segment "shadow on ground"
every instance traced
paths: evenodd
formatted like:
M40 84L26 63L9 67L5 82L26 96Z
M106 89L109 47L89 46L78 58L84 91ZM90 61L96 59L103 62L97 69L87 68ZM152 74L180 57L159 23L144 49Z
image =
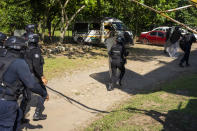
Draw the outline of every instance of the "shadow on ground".
M162 131L196 131L197 127L197 114L190 111L194 110L193 111L197 110L197 99L191 99L188 103L186 107L184 109L180 109L182 103L181 102L177 108L178 109L168 111L168 113L164 113L152 110L144 110L133 108L126 108L125 111L133 113L137 112L141 114L143 114L152 118L157 121L161 124L163 125L163 127Z
M27 124L22 124L20 131L24 130L33 129L42 129L43 127L43 126L39 124L35 125L33 125L30 123L25 123Z
M167 81L171 81L174 79L178 78L179 76L191 73L197 73L197 63L196 59L197 55L197 51L193 51L191 54L190 61L191 67L180 68L178 65L180 58L173 61L169 63L164 63L164 66L163 66L144 75L141 75L131 70L127 69L124 78L123 83L123 87L119 90L121 90L129 94L146 94L158 91L163 90L167 92L179 95L197 97L195 93L188 93L187 91L183 90L177 91L179 90L168 90L159 88L162 82L163 83ZM126 111L131 112L135 112L137 111L143 114L151 117L162 124L163 126L163 130L161 131L196 131L197 127L197 116L196 112L191 112L195 110L197 110L197 99L191 99L188 103L186 107L183 109L180 108L182 104L181 102L177 108L178 109L170 110L166 113L156 111L152 110L144 110L132 108L127 108ZM91 74L90 77L107 86L109 82L109 73L107 70L106 72L102 72ZM152 51L154 52L149 54L156 54L157 51ZM150 56L146 56L151 58L153 56L151 55ZM181 56L182 57L183 53Z
M168 55L164 54L162 50L160 50L152 48L144 48L132 47L128 49L127 49L130 53L129 52L129 56L126 58L133 61L139 61L146 62L151 61L157 59L153 56L166 56ZM153 45L152 47L154 47Z
M176 59L173 61L169 63L163 62L165 61L161 61L159 62L164 64L163 66L148 73L144 75L141 75L129 69L126 69L126 72L122 82L123 84L121 90L128 93L129 94L143 93L147 93L159 90L157 87L162 83L169 81L173 79L177 78L177 76L183 75L186 73L192 72L196 72L197 70L197 62L195 57L197 56L197 51L193 51L191 54L190 61L191 67L180 68L178 65L180 60L181 59L183 54L180 55L180 58ZM109 72L107 71L103 72L100 72L91 74L90 77L91 77L97 81L107 86L108 86L109 80ZM153 52L155 52L154 49Z
M191 99L188 103L186 107L187 108L182 109L178 108L178 109L168 111L168 113L166 117L165 121L163 125L164 128L163 131L196 131L197 127L197 114L192 113L191 111L196 111L197 109L197 99ZM181 104L183 103L180 103L179 107L181 107Z

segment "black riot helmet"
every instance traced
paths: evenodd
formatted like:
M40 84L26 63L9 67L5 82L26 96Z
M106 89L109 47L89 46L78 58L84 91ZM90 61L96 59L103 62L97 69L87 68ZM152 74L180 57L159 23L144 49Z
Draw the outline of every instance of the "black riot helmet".
M190 38L192 43L197 41L197 39L194 34L191 34L191 38Z
M179 30L180 28L181 27L177 26L176 25L175 30Z
M38 34L37 34L32 33L28 34L28 43L31 44L37 44L39 42L39 38Z
M34 24L30 24L25 27L26 32L30 32L34 33L35 27L35 25Z
M27 46L27 44L23 38L16 36L12 36L10 37L6 40L4 45L7 49L22 50L26 48Z
M0 33L0 46L2 46L7 37L6 35L1 32Z

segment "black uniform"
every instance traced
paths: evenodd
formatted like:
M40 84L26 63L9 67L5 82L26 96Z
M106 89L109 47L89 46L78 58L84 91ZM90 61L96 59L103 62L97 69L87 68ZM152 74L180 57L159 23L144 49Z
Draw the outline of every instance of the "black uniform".
M165 41L167 42L171 35L171 32L172 28L169 28L166 33L166 40Z
M45 91L46 89L43 83L42 82L41 78L43 75L43 71L44 59L41 54L41 50L39 46L38 45L38 35L31 33L29 33L27 37L28 37L29 45L27 50L26 51L25 55L25 59L30 68L31 73L33 74L37 82L39 82L42 86L42 87ZM36 100L36 108L35 113L33 117L34 120L46 119L46 115L43 115L42 113L44 110L45 109L44 104L44 100L38 96L34 94L32 94L33 98L30 98L33 99L35 102ZM25 112L27 104L28 103L30 99L28 99L24 98L23 103L21 107L24 111ZM26 92L30 94L31 93L27 90ZM35 40L37 41L35 42L34 42ZM37 40L35 39L37 38ZM32 41L33 39L33 42Z
M192 34L187 34L187 36L186 34L180 42L180 46L183 51L184 51L184 55L182 59L181 60L179 65L181 66L179 67L183 67L182 63L183 64L185 62L186 62L186 66L189 66L189 58L191 47L193 42L196 42L196 39L194 35Z
M173 44L177 42L180 38L181 37L183 37L183 35L182 35L180 30L179 27L175 27L175 29L172 34L170 38L170 42Z
M30 120L26 119L25 118L26 113L30 110L30 106L29 108L28 104L31 100L31 91L23 85L24 87L23 93L22 93L23 95L22 100L20 106L21 109L23 114L22 121L22 123L26 123ZM21 36L24 40L25 38L25 41L28 41L28 34L31 34L32 33L29 29L27 25L26 29L26 33L25 33ZM32 68L30 67L28 62L26 58L26 52L24 55L24 58L30 69L31 74L32 72ZM27 48L25 52L30 49Z
M29 121L26 119L25 118L26 109L27 110L30 110L30 107L27 109L27 106L31 99L31 91L26 88L24 84L23 97L20 105L21 111L22 109L23 115L22 122L25 123ZM24 39L26 40L24 41L28 41L28 35L33 33L34 31L35 26L32 24L30 24L25 27L26 33L24 33L21 37ZM31 64L27 61L26 57L26 53L25 56L24 55L26 62L27 62L31 72L32 74L32 66L30 66Z
M20 50L22 40L16 37L12 37L7 40L11 43L11 44L17 42L19 39L19 45L18 47L7 44L5 45L9 45L7 51L6 49L4 53L0 54L0 83L0 130L3 131L18 131L20 125L20 121L22 116L20 108L19 108L17 103L17 99L20 94L19 94L23 87L21 87L21 83L22 83L29 89L33 92L38 94L45 98L47 95L46 91L41 88L41 87L35 80L31 74L28 66L24 59L21 57L24 56L20 53L21 49Z
M126 58L124 58L128 55L128 51L127 53L126 50L123 44L124 44L124 40L122 38L118 38L116 39L121 39L123 40L117 40L117 43L112 46L110 51L108 52L109 54L110 59L111 71L112 75L111 73L110 84L108 90L110 90L114 88L114 84L115 85L121 86L121 81L125 73L125 66L124 66L126 62Z

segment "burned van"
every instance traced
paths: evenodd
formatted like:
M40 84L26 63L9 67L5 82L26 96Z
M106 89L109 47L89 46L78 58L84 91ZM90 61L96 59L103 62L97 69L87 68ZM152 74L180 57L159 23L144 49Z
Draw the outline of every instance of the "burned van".
M100 21L86 22L76 22L74 25L73 34L73 38L75 42L80 43L96 43L100 44L104 43L107 38L109 38L111 33L112 33L115 35L122 35L125 39L126 42L130 44L133 44L133 35L131 31L129 30L128 29L123 22L117 19L113 18L106 18Z

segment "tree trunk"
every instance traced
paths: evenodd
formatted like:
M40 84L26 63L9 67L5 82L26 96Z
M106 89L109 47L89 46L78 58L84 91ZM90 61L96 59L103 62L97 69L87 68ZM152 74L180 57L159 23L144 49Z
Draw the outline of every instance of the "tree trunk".
M42 33L41 38L43 42L45 38L45 34L46 22L46 18L44 16L42 26Z
M65 34L67 30L69 25L79 12L84 8L85 8L85 5L81 6L75 13L75 15L74 13L70 19L69 19L67 15L67 11L66 13L65 9L67 5L70 0L66 0L66 2L64 4L63 6L62 3L59 1L61 8L61 30L60 37L60 41L62 44L65 36Z
M60 42L63 43L64 38L65 34L64 25L65 20L64 15L64 8L62 8L61 15L61 29L60 38Z
M69 24L66 24L65 28L64 29L64 37L66 33L68 28Z
M52 36L53 38L57 25L59 24L61 20L59 20L55 25L52 32Z
M48 35L51 41L51 20L48 16L47 22L48 34Z
M42 32L41 31L41 28L42 22L41 19L38 24L38 33Z
M67 14L65 12L65 15L64 15L66 19L66 24L63 25L65 25L64 30L64 34L65 34L69 26L72 21L80 11L84 8L85 8L85 5L81 6L75 13L76 14L73 14L71 18L68 20Z

